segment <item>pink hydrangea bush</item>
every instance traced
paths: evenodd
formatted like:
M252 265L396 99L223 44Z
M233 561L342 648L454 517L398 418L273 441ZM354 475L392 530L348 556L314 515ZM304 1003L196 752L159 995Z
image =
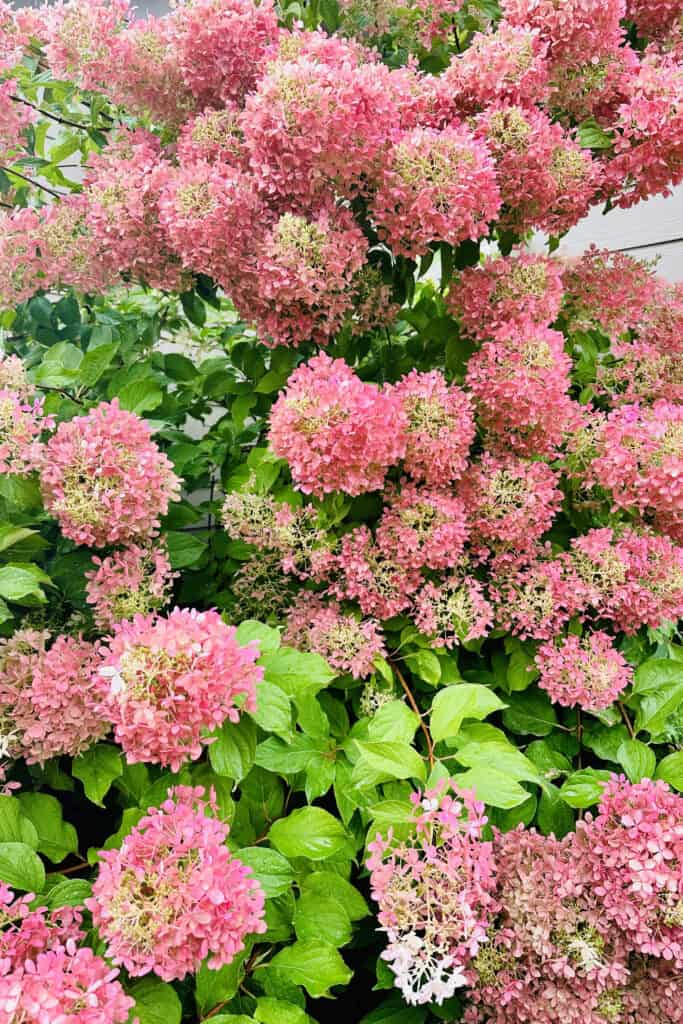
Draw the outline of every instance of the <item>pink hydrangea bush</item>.
M235 628L226 625L216 611L201 612L176 608L167 617L135 614L132 620L115 623L112 635L99 647L99 663L93 670L103 711L113 724L115 737L123 748L130 763L143 761L159 763L177 772L185 760L197 760L209 740L207 734L227 721L238 722L241 711L253 711L256 707L255 683L262 677L262 669L255 665L259 651L253 643L240 647L235 638Z
M197 970L205 958L213 970L230 963L243 948L247 935L264 932L264 897L261 888L238 858L231 855L225 843L229 828L215 817L211 795L206 802L202 787L179 786L172 790L159 808L151 808L123 841L120 849L100 852L101 861L92 896L86 902L113 962L124 966L133 977L153 972L164 980L180 979Z

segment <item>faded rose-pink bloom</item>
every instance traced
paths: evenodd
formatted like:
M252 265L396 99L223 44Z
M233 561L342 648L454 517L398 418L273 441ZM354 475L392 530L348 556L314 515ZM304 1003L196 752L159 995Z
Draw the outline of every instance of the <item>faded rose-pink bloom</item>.
M596 631L581 637L572 634L558 641L551 641L541 645L535 659L540 675L538 685L547 692L553 701L567 707L578 706L588 711L599 711L611 705L633 680L633 670L614 645L613 638L604 632Z
M109 403L102 403L85 415L61 424L47 444L41 471L41 485L46 509L58 520L63 533L77 543L101 547L107 545L147 538L156 534L161 516L165 515L170 501L179 497L179 482L168 459L151 439L151 433L144 421L134 414L119 408L118 398Z
M396 615L410 607L411 597L420 585L421 578L418 570L405 568L392 556L387 557L380 549L366 526L360 526L343 536L335 561L340 577L329 587L329 594L341 600L356 600L364 615L385 619Z
M462 501L446 492L433 489L421 488L404 481L399 493L385 493L385 507L376 530L376 538L379 549L389 558L394 558L397 563L411 569L443 569L455 566L459 563L468 534L465 512Z
M96 623L102 630L110 630L118 621L131 619L137 614L148 614L161 608L168 602L173 580L178 574L172 571L167 552L164 546L153 546L145 547L134 544L103 559L93 555L93 561L97 568L86 573L86 601L94 606L93 615Z
M453 574L437 584L430 581L424 584L414 598L414 621L420 631L431 638L436 646L453 648L461 644L485 637L493 627L493 608L485 596L483 586L474 576Z
M94 671L103 710L113 723L115 736L131 764L142 761L159 763L177 772L186 760L196 760L210 741L207 735L228 720L237 723L242 711L254 711L256 707L256 684L264 673L255 663L260 653L254 644L240 646L235 639L236 628L226 625L217 612L175 608L168 616L135 615L132 620L115 623L112 636L105 640L99 650L100 661Z
M376 657L384 657L387 653L378 623L372 619L360 619L352 613L345 612L337 602L324 603L316 595L303 592L297 598L287 616L282 642L303 651L310 651L320 654L339 673L349 673L356 679L368 678L374 671L374 661Z
M381 390L374 384L363 382L342 359L332 360L323 352L292 373L285 390L272 407L270 421L270 442L275 453L288 461L295 485L305 493L320 496L338 490L353 495L381 488L388 469L402 458L405 452L407 418L395 393Z
M2 388L0 392L0 475L25 475L42 467L44 459L45 446L41 440L41 434L54 426L54 418L43 414L43 399L36 399L30 404L19 393Z
M394 391L399 398L407 419L407 444L404 461L404 470L417 482L423 481L430 486L443 487L459 478L465 469L470 448L475 436L475 428L471 400L463 390L455 385L448 385L443 375L437 370L424 373L413 370L395 386Z
M503 0L502 6L505 19L512 24L538 30L542 38L548 42L552 57L592 59L614 50L623 42L624 32L621 22L626 12L626 0Z
M249 870L225 846L229 827L210 814L211 804L203 801L204 789L181 786L169 791L169 798L158 808L151 808L124 839L119 850L101 851L98 876L86 905L114 963L123 965L133 977L153 972L166 981L183 978L187 973L196 971L205 958L213 970L230 963L243 948L246 935L266 931L263 920L264 894Z

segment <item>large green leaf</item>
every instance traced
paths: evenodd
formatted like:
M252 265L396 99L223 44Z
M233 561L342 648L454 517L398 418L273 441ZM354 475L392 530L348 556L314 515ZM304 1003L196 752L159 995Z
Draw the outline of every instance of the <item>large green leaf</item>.
M469 719L482 720L495 711L502 709L506 706L494 692L484 685L471 683L461 683L443 689L436 696L432 704L431 721L431 734L435 742L457 735L464 720Z
M353 973L344 962L337 950L331 945L315 940L298 941L282 949L270 962L270 967L274 968L288 981L295 985L303 986L312 998L318 998L328 995L331 988L338 985L347 985Z
M180 1024L182 1013L182 1008L179 998L172 986L163 982L156 978L144 978L130 987L130 994L135 1000L134 1016L138 1018L140 1024Z
M72 774L82 781L87 798L99 806L103 806L103 800L115 780L122 775L123 765L120 752L117 747L104 743L99 743L88 750L73 761Z
M27 892L40 893L43 889L45 882L45 870L41 859L30 846L22 842L1 842L0 847L0 881L4 882L11 888Z
M281 818L272 825L269 834L269 841L287 858L302 857L315 861L324 860L334 856L348 847L348 835L340 821L328 812L319 807L306 807L293 811L287 818Z

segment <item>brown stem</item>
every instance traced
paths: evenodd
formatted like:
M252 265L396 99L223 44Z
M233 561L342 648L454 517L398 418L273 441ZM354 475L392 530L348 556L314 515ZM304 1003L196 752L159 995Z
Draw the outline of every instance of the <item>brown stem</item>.
M626 725L627 729L632 740L636 738L636 734L633 727L626 710L623 704L619 701L617 703L625 725Z
M0 170L10 175L17 177L35 187L40 189L56 198L61 198L66 194L55 190L43 185L31 178L13 169L4 166L0 166Z
M582 767L582 752L581 748L583 737L583 727L581 709L577 707L577 718L576 735L580 748L578 754L578 766L580 770Z
M60 869L47 873L48 877L56 875L67 875L76 873L90 867L87 861L84 860L79 863L68 868Z
M93 127L96 130L105 132L111 129L106 126L92 126L73 121L55 114L33 103L22 97L12 94L11 99L16 102L23 104L35 110L44 116L60 124L77 128L81 130L88 130Z
M433 741L426 725L424 722L414 697L404 677L395 662L389 660L389 663L396 674L403 689L409 704L419 719L420 727L426 740L428 757L430 768L434 767L435 762Z
M202 1023L217 1015L223 1009L227 1006L230 1000L224 1000L211 1010L205 1017L201 1018Z

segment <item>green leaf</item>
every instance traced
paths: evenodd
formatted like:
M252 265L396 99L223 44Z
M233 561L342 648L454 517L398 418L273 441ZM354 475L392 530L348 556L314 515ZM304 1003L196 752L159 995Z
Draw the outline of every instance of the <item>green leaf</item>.
M676 751L663 758L656 768L655 778L663 780L673 788L683 793L683 751Z
M368 726L368 737L374 741L396 741L404 743L411 743L419 724L419 718L404 702L396 700L382 705L373 716Z
M252 641L257 640L261 656L274 653L280 646L280 630L263 624L255 620L245 620L237 627L236 640L241 646L245 646Z
M303 691L316 692L326 687L337 675L320 655L312 653L302 653L286 646L271 654L266 654L259 660L264 669L265 678L274 683L292 697Z
M553 789L552 793L542 792L539 802L536 820L539 830L545 835L553 834L558 838L562 838L574 829L574 815L571 809L562 798L557 790Z
M108 792L114 780L122 775L123 765L119 750L111 744L99 743L88 750L73 761L72 775L82 781L86 795L90 801L103 807L103 798Z
M111 363L119 348L119 343L113 343L99 345L85 353L78 371L78 380L81 385L88 388L94 386Z
M31 595L44 600L44 596L36 574L30 570L11 565L0 568L0 596L6 600L19 602Z
M172 568L177 569L186 568L195 564L201 559L207 548L208 542L206 538L197 534L184 531L168 531L165 536L169 553L169 558Z
M39 842L36 828L26 815L22 813L22 807L17 798L9 795L1 795L0 800L0 842L17 842L24 843L37 851Z
M423 1007L408 1007L396 996L392 996L375 1009L363 1017L359 1024L424 1024L427 1018L427 1009Z
M366 742L356 741L356 747L361 755L352 770L352 783L359 787L375 785L381 782L414 778L424 782L426 775L426 767L424 761L415 749L406 743L396 742Z
M50 889L45 902L49 910L53 910L68 906L73 907L83 906L85 900L92 895L92 884L84 879L66 879Z
M490 806L503 809L510 809L528 800L530 794L520 785L501 771L484 765L478 766L456 776L458 787L462 789L473 790L477 798Z
M129 990L130 995L135 999L135 1007L133 1016L138 1018L140 1024L180 1024L182 1013L181 1003L174 989L169 985L155 978L145 978L132 986Z
M269 997L262 997L258 999L253 1019L261 1024L312 1024L311 1019L302 1008L292 1003Z
M341 822L327 811L317 807L306 807L293 811L288 817L280 819L273 824L269 833L269 841L287 858L302 857L315 861L328 859L342 852L348 845L348 836Z
M292 775L306 770L316 758L328 754L330 749L329 741L325 738L313 737L300 733L296 733L286 742L280 739L272 737L258 745L255 755L255 763L259 766L274 773L286 775Z
M70 824L64 822L61 803L55 798L47 793L20 792L19 799L23 812L35 827L38 837L37 849L55 864L59 864L71 853L78 851L78 837L75 828Z
M0 847L0 880L14 889L27 892L41 893L45 883L45 870L41 859L30 846L22 842L1 842Z
M208 754L211 766L217 774L226 776L238 782L246 776L254 763L256 751L256 727L253 721L246 716L242 716L238 723L227 722L214 734L217 740L209 745Z
M617 758L632 783L637 783L644 778L653 779L656 764L656 757L654 751L644 743L634 739L628 739L621 743L617 752Z
M140 380L134 380L123 386L118 393L119 402L122 409L138 414L156 409L163 402L163 392L160 386L156 381L147 378Z
M350 919L345 909L334 897L313 893L304 894L297 900L293 923L298 940L314 940L326 942L335 947L342 946L350 942L352 935L352 927Z
M301 887L302 894L315 894L319 896L331 896L342 905L351 921L361 920L370 913L367 903L359 891L349 882L336 873L329 871L320 871L308 875L303 881Z
M683 663L674 660L662 659L649 659L636 670L634 680L633 695L639 698L635 727L636 732L647 730L652 735L656 735L664 728L667 718L683 704Z
M240 953L228 964L216 970L209 968L205 960L196 973L195 980L196 990L195 995L197 1004L202 1017L218 1005L229 1001L235 996L244 975L244 965L249 952L249 947ZM215 1017L216 1022L221 1018Z
M256 683L256 711L250 713L254 721L266 732L272 732L287 739L291 735L292 727L291 699L281 688L271 681L263 679Z
M412 673L430 685L437 686L441 678L441 665L438 658L435 653L430 650L422 649L406 655L405 661Z
M468 768L485 767L491 767L504 774L514 781L528 781L544 786L545 781L531 761L519 750L511 745L494 742L487 742L481 743L473 742L458 749L456 756L457 761Z
M538 678L539 672L535 665L534 658L521 647L513 650L508 663L506 673L506 683L510 692L523 692Z
M610 780L612 772L587 768L573 773L565 782L559 791L562 798L569 806L578 809L584 809L598 803L602 795L604 784Z
M556 714L548 696L539 689L535 688L523 692L510 694L509 705L503 713L503 722L507 729L515 733L545 736L551 733L557 722Z
M447 687L437 694L432 704L431 719L431 735L435 742L457 735L464 719L482 720L495 711L507 707L490 688L479 684L463 683Z
M613 143L613 135L603 130L593 116L582 122L578 128L578 140L581 147L599 150L610 149Z
M338 985L347 985L353 974L334 947L316 940L298 941L282 949L270 962L269 966L278 969L291 984L302 986L312 998L320 998L328 995L331 987Z
M262 887L266 898L276 897L290 890L294 879L294 871L286 858L276 851L263 847L252 847L239 850L235 855L241 862L252 868L254 876Z

